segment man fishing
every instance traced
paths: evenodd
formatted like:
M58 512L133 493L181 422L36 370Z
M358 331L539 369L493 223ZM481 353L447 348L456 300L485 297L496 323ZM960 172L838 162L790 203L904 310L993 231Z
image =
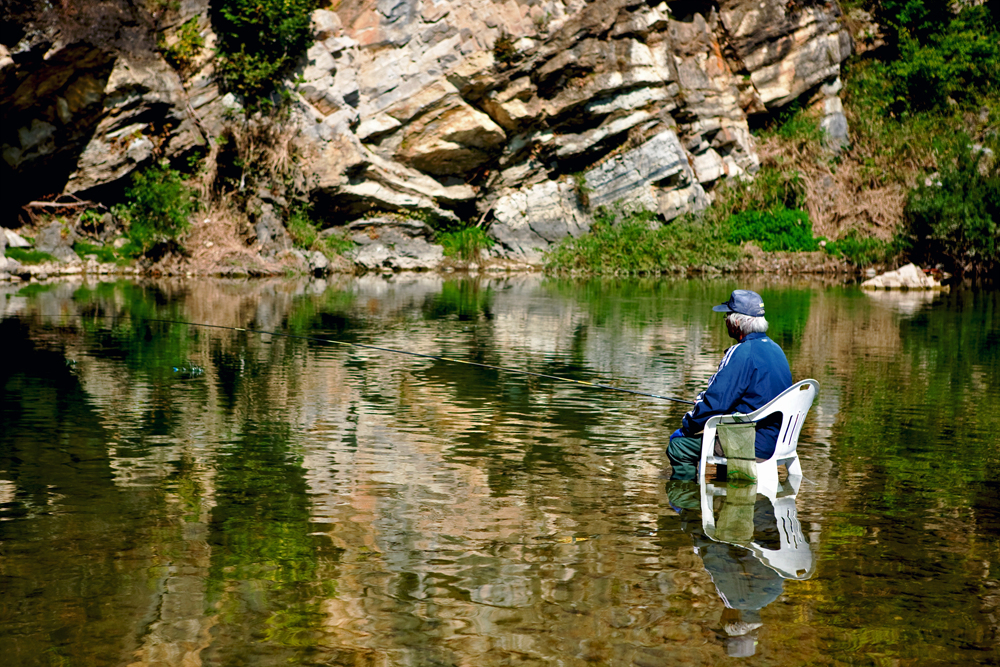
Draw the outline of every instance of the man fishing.
M727 350L706 389L697 396L694 407L684 416L681 427L671 434L667 454L672 467L672 480L693 480L696 476L702 448L702 432L708 419L714 415L751 412L764 406L792 384L791 370L784 353L779 346L765 335L768 328L763 300L759 294L748 290L734 290L727 302L713 307L713 311L727 313L725 320L729 336L738 342ZM781 414L774 414L756 423L755 454L758 463L773 455L781 422ZM725 456L717 440L714 446L716 455Z

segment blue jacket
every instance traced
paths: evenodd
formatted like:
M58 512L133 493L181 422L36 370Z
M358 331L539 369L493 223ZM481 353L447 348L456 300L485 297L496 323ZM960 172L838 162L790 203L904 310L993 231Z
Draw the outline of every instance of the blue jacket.
M791 370L784 353L778 345L762 333L750 333L739 343L729 348L720 363L717 372L712 376L706 389L697 396L695 406L683 419L681 430L685 436L694 436L702 431L706 422L711 416L736 412L749 413L764 406L792 384ZM776 414L757 424L755 449L757 458L769 458L774 451L781 422L780 415Z

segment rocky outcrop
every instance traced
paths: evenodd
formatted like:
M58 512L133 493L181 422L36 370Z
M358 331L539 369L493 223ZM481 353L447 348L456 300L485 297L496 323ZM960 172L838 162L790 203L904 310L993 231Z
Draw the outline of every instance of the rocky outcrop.
M19 44L0 47L0 98L5 117L0 132L2 158L0 175L11 195L5 206L18 206L33 198L54 192L91 194L102 187L119 183L135 169L148 164L155 157L179 157L206 141L179 73L151 48L124 49L76 35L54 23L42 28L29 28ZM187 14L207 12L206 0L200 3L184 3Z
M373 217L348 224L346 231L348 236L355 244L355 248L344 255L365 270L427 270L437 268L444 258L441 246L432 243L434 234L432 229L423 221L380 217Z
M664 220L709 206L715 185L728 178L751 178L759 164L748 120L804 96L823 107L823 124L835 148L847 141L847 125L838 98L840 64L852 49L836 3L727 0L704 3L641 2L637 0L347 0L313 13L314 40L289 86L294 101L292 119L309 149L302 154L315 214L324 227L342 227L375 213L426 220L433 226L477 219L495 240L494 255L536 263L550 243L588 231L598 207L642 208L658 212ZM227 113L240 113L239 100L219 93L210 56L214 39L205 0L191 0L162 22L167 44L183 23L196 21L206 44L202 52L179 73L154 52L144 60L81 42L62 46L52 35L0 50L0 92L13 120L2 130L5 173L23 181L40 180L53 189L90 195L115 184L156 156L176 158L220 133ZM423 250L388 261L390 244L360 242L356 260L362 266L424 265L431 261ZM278 254L289 247L273 211L262 211L255 221L259 246ZM430 242L425 231L363 221L363 228ZM50 167L58 164L65 174L54 181ZM48 49L46 58L31 56L41 45Z

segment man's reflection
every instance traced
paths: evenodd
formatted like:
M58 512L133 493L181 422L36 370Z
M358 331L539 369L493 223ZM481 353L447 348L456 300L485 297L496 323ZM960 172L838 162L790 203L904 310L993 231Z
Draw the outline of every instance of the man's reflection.
M785 578L808 578L812 568L785 571L783 564L793 563L796 569L805 557L811 564L811 554L801 534L782 539L782 529L787 531L792 526L799 531L793 496L772 500L756 493L756 486L721 483L725 490L707 484L707 502L703 504L699 484L670 481L667 486L669 503L681 518L683 531L692 536L695 551L702 559L725 606L717 633L730 657L747 657L755 654L758 630L762 627L761 610L780 596ZM709 521L703 522L703 512L715 509ZM775 512L775 503L780 507L780 512Z

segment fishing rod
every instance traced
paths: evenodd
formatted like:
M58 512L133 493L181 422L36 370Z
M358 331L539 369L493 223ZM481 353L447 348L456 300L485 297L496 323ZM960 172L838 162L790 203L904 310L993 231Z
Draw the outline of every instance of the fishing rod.
M130 320L185 325L198 327L219 329L296 339L316 342L406 355L438 361L454 363L487 369L524 375L580 385L588 387L654 398L679 403L694 405L693 401L646 392L558 376L458 359L372 345L281 332L267 331L244 327L236 327L167 319L151 318L129 318ZM114 319L123 319L118 316L108 315L98 317Z

